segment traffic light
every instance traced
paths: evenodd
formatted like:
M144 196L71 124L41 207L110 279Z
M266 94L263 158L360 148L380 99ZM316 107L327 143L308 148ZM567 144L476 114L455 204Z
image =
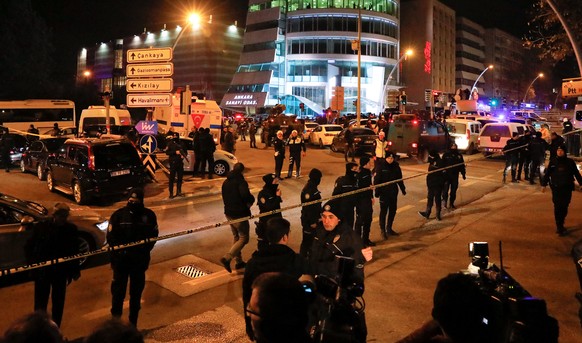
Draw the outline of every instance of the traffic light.
M406 105L407 103L407 96L405 95L401 95L400 97L400 101L402 105Z
M305 105L304 107L304 103L300 103L299 106L301 111L304 111Z
M493 106L497 106L498 102L499 101L495 98L491 98L490 101L490 105Z

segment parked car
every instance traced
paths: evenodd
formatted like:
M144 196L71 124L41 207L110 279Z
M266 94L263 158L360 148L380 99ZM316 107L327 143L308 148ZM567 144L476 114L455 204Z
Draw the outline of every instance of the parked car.
M305 122L304 126L303 137L304 141L309 141L309 139L310 135L314 128L316 128L319 124L315 122Z
M26 149L29 144L27 138L19 134L11 133L7 133L9 134L4 134L0 136L0 140L9 139L12 147L10 150L10 160L12 164L18 164L22 158L22 154ZM4 164L3 160L0 164ZM0 156L0 160L3 158Z
M334 137L338 135L343 129L342 125L330 124L322 124L324 125L319 125L315 128L314 128L309 137L309 142L313 145L317 145L321 148L331 145Z
M87 203L91 198L128 193L132 188L142 186L146 180L146 173L139 155L132 143L125 139L100 139L78 138L76 139L68 139L61 148L55 158L48 159L47 167L47 186L50 191L60 191L74 196L75 201L79 204Z
M416 156L419 161L428 162L428 154L430 150L442 151L446 149L450 146L451 138L443 123L437 121L427 120L421 120L413 114L402 114L393 116L387 136L388 145L391 151L400 154L405 154L408 156Z
M213 170L216 175L225 177L238 161L235 155L223 150L218 149L213 153L214 161ZM188 137L180 137L179 142L182 148L187 152L188 160L184 162L184 172L193 172L194 170L195 156L193 148L193 140ZM169 169L169 160L166 155L164 158L161 158L161 162L165 167ZM208 171L208 166L206 166L206 171Z
M61 147L68 138L42 138L31 143L27 148L22 155L22 158L20 162L20 168L22 172L35 172L39 180L46 180L47 160L55 157Z
M354 127L352 132L354 136L354 152L356 156L367 155L374 155L374 143L377 137L377 136L373 130L367 128L361 127L358 128ZM347 148L347 144L345 138L345 134L348 128L341 131L337 136L333 137L332 143L330 149L335 152L345 152Z
M53 129L44 132L41 136L42 137L56 137L73 138L77 136L77 128L73 126L74 127L66 127L60 128L58 134L54 135Z
M479 151L486 155L486 156L497 152L501 152L506 143L513 135L515 133L522 135L527 131L534 133L535 129L531 126L520 123L513 123L491 123L487 124L483 127L479 136Z
M446 119L446 126L450 136L455 142L459 150L467 154L471 154L477 150L478 144L478 138L481 128L481 124L477 121L461 119Z
M34 223L50 218L49 211L42 205L34 202L22 200L9 195L0 193L0 252L0 268L7 268L25 265L26 261L24 250L24 246L26 242L30 237L32 233L30 230L21 230L21 221L27 216L31 217ZM96 216L79 216L72 212L68 219L76 225L79 231L79 244L81 252L88 252L104 246L106 242L106 233L108 225L108 221ZM86 259L80 259L81 264Z

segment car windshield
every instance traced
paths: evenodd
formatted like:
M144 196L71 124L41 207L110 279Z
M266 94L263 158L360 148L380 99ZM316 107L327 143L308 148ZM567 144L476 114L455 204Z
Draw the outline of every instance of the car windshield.
M327 132L338 132L342 130L342 127L340 126L329 126L325 127L325 129Z
M94 146L93 151L95 158L95 165L99 168L107 169L116 168L122 166L129 166L138 164L142 164L136 150L131 144L115 143L116 144L98 145Z
M487 126L483 129L482 136L489 136L498 135L502 137L510 137L510 131L508 126L504 126L494 125L492 126Z
M10 203L17 206L29 209L31 212L35 212L38 214L45 215L49 212L48 211L45 207L39 204L34 202L24 201L5 194L1 194L0 197L4 202Z
M447 129L449 132L450 133L465 133L466 125L467 124L461 123L447 123Z
M54 139L50 139L44 140L45 145L48 151L51 152L55 152L59 150L59 149L67 139L68 138L56 138Z

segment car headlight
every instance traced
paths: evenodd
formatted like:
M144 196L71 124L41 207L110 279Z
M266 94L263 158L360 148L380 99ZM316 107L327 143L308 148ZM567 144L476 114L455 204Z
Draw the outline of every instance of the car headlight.
M96 225L100 231L105 232L108 230L109 222L110 221L106 220L104 221L96 224Z

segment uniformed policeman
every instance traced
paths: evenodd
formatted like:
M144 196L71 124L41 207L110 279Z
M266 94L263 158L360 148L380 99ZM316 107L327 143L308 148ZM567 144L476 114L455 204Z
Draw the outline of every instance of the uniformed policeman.
M447 168L445 172L445 182L442 194L442 202L444 207L455 209L456 194L459 184L459 174L461 174L464 181L466 178L466 170L463 157L459 152L456 144L454 142L447 151L443 155L442 159L445 167Z
M358 194L358 199L356 207L356 212L355 231L362 239L364 246L375 246L376 244L370 240L370 230L372 221L374 198L373 190L371 189ZM372 187L373 182L373 175L372 170L374 167L374 161L366 156L360 157L360 170L357 176L359 189Z
M566 146L562 144L556 148L556 158L551 159L542 181L543 191L549 183L552 191L552 199L554 206L554 212L556 227L556 232L561 236L567 235L567 231L564 225L565 219L567 215L572 196L572 191L575 189L574 178L576 179L579 185L582 185L582 177L574 161L566 156Z
M334 187L332 195L344 194L358 189L358 181L357 176L359 169L358 164L351 162L346 163L345 175L337 178ZM358 198L357 193L352 195L346 196L339 198L342 206L342 219L352 230L354 226L354 212Z
M314 232L320 220L321 208L321 204L319 203L305 206L301 207L301 219L303 235L300 247L300 254L305 257L307 257L312 245ZM321 194L318 188L322 177L322 173L319 169L313 168L309 174L309 179L301 192L301 203L309 202L319 200L321 199Z
M285 142L283 139L283 133L280 129L276 134L276 138L273 141L274 148L275 154L274 152L275 166L275 177L281 180L281 172L285 158Z
M380 206L379 223L383 239L387 239L389 235L399 235L393 228L393 224L397 209L398 187L404 196L406 193L406 189L402 177L402 172L398 162L395 160L395 156L393 152L387 151L384 159L380 164L374 179L374 185L389 184L375 188L375 197L378 197L380 201Z
M187 157L186 151L180 146L179 141L179 136L178 132L173 134L173 139L169 141L168 145L166 149L166 153L169 157L170 168L169 183L169 197L170 199L174 198L173 187L176 181L176 196L183 196L181 189L183 177L184 166L183 159Z
M281 194L281 190L278 188L279 180L274 174L265 174L262 179L265 183L262 190L258 193L258 201L257 203L259 207L260 213L267 213L281 208L280 205L282 201ZM268 243L264 236L266 223L270 218L282 217L282 212L277 212L259 218L259 222L256 222L256 231L258 242L258 251L264 246L269 244Z
M295 165L296 172L296 176L298 179L301 175L301 157L306 155L306 146L304 141L302 135L298 135L297 130L292 130L291 134L287 141L287 145L289 146L289 168L288 173L286 178L292 178L293 166Z
M114 249L121 245L150 239L158 236L158 230L157 217L153 211L144 207L143 201L144 197L143 189L133 189L131 193L126 206L114 212L110 218L107 239L109 244L113 249L110 256L113 273L113 278L111 286L112 298L111 313L113 317L121 317L123 310L123 305L129 280L129 293L130 297L129 304L129 321L137 327L138 314L141 307L141 297L145 284L145 271L149 268L150 258L150 252L154 246L155 242L146 243L123 249Z

